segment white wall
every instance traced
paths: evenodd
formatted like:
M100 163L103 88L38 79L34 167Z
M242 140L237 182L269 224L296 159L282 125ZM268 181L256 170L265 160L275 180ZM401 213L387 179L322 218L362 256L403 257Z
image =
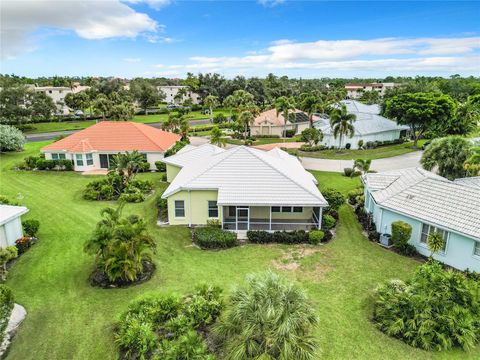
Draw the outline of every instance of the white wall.
M380 141L395 140L400 138L400 130L391 130L378 133L371 134L365 135L355 135L351 138L343 136L342 139L342 148L346 148L345 147L346 142L351 144L351 149L358 149L358 141L363 139L364 147L367 142ZM332 146L337 147L339 146L339 136L335 139L333 135L324 135L323 141L320 143L328 147Z
M11 220L3 225L0 226L0 247L4 247L11 246L15 245L15 241L23 236L23 231L21 222L20 217Z

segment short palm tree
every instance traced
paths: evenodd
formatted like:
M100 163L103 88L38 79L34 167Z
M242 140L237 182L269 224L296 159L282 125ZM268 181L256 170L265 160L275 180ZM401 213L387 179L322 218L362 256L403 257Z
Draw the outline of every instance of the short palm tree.
M204 101L204 105L208 107L210 112L210 116L214 117L213 116L213 109L219 106L219 101L217 96L209 95L205 97Z
M428 236L427 241L427 245L431 253L430 257L433 257L434 254L438 253L444 249L445 243L445 242L441 233L434 231L436 232L431 232Z
M124 180L124 185L126 186L132 181L136 174L140 169L145 160L144 156L135 150L136 151L128 152L128 151L123 154L120 153L114 156L112 164L113 166L111 171L118 173Z
M353 137L355 129L353 123L356 119L356 115L348 113L345 105L343 104L341 108L337 108L333 109L330 115L330 124L332 128L335 140L339 136L339 149L342 145L342 140L343 136Z
M371 163L371 159L366 160L362 159L356 159L354 162L353 170L358 170L363 174L367 173L370 169Z
M224 147L226 144L226 140L223 136L223 134L221 130L216 126L214 127L213 127L210 133L210 143L214 145L216 145L220 147Z
M314 309L309 303L306 293L299 286L288 282L274 273L268 273L247 276L247 287L237 287L232 293L224 313L213 330L214 337L223 345L221 350L224 359L232 360L265 359L286 359L309 360L314 358L317 346L311 332L318 321Z
M280 96L282 97L277 98L275 102L275 108L277 113L277 117L281 112L284 118L284 138L286 135L286 129L287 121L289 120L290 110L295 110L295 102L293 98L289 98L285 96Z

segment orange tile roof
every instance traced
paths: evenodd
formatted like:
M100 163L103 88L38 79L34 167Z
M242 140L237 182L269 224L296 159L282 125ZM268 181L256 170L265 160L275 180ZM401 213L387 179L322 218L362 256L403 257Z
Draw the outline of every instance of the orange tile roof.
M110 151L131 151L136 150L141 151L164 152L174 145L181 137L180 135L158 129L144 124L132 122L120 122L104 121L96 124L49 145L42 148L42 150L63 150L71 152Z

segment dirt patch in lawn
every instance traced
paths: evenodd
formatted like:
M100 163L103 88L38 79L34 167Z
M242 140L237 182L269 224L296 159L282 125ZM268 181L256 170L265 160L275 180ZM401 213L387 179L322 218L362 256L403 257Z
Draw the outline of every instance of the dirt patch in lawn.
M302 259L316 253L320 251L320 248L311 246L304 245L300 245L291 248L284 252L279 258L272 261L274 267L279 270L288 271L295 271L300 267L300 263Z

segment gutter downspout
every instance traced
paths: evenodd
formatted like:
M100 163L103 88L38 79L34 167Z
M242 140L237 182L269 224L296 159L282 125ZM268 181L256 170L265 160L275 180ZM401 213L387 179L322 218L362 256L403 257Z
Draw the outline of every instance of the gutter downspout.
M191 206L191 193L189 189L188 191L188 195L189 211L189 227L193 226L192 225L192 214L191 209L192 211Z

